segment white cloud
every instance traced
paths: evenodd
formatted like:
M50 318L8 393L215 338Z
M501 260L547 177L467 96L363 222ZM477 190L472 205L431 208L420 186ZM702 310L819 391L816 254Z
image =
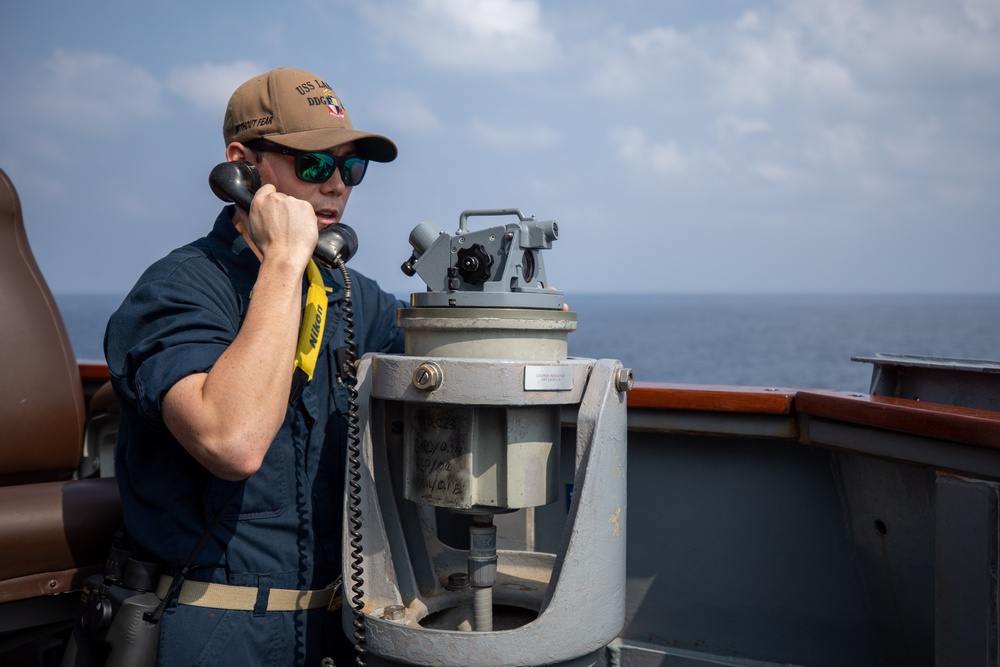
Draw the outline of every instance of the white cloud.
M442 127L442 123L436 114L427 106L419 95L410 91L395 90L382 92L375 97L370 113L390 127L402 131L423 133L437 131Z
M732 114L726 114L717 118L715 122L716 134L719 138L724 139L735 136L739 137L760 134L768 134L774 131L770 123L760 118L749 118Z
M862 164L867 156L867 148L871 143L864 128L855 124L839 124L833 125L821 124L806 135L801 154L810 162L819 165L830 165L849 168Z
M600 40L587 42L567 59L594 63L583 75L579 95L601 95L606 107L614 110L620 126L612 135L620 154L658 177L699 176L687 179L693 188L709 181L737 197L746 195L746 174L782 187L783 197L811 196L817 187L883 201L897 195L888 184L932 176L936 183L960 183L985 193L996 176L996 113L1000 98L1000 2L996 0L888 0L876 4L862 0L825 0L819 3L781 0L758 4L744 14L673 25L667 12L631 32L621 24L608 25ZM936 196L932 189L916 187L930 201ZM666 127L676 140L660 140Z
M642 129L635 127L618 127L611 130L610 139L617 147L617 153L620 158L640 170L649 170L655 175L663 177L674 177L682 175L689 170L689 159L680 151L675 142L657 143L650 141Z
M474 119L471 124L470 129L476 139L494 148L518 151L550 147L560 142L560 135L552 129L537 124L529 127L515 126L501 126Z
M689 39L673 28L669 27L658 26L646 30L631 37L627 41L633 52L640 56L651 55L661 60L681 57L690 47Z
M134 121L156 117L160 112L161 90L159 83L144 69L126 62L114 55L97 52L74 52L56 50L51 57L41 62L35 72L28 72L24 78L26 90L14 95L14 99L24 100L30 113L56 126L97 134L111 133Z
M754 23L753 27L739 29L727 35L720 52L706 54L704 60L710 63L707 73L713 89L711 94L722 107L737 109L752 108L766 110L790 101L797 106L812 103L856 103L860 98L849 69L832 55L810 56L802 48L801 35L793 29L775 26L768 22Z
M649 163L654 172L663 175L680 175L687 171L688 167L688 161L678 148L674 142L669 142L665 144L653 144L650 148L650 152L648 157Z
M900 0L872 3L855 0L835 0L823 3L786 2L774 20L797 32L813 49L830 54L847 64L857 79L866 79L870 85L911 86L951 80L969 75L995 77L1000 73L1000 40L996 31L1000 26L1000 4L995 0L966 0L960 3L935 0Z
M995 0L962 0L961 5L964 14L978 29L987 31L992 29L1000 24L1000 3Z
M541 12L537 0L420 0L414 4L391 0L387 2L367 2L359 7L360 14L367 19L372 28L382 33L391 43L403 45L428 64L438 68L463 71L500 73L543 69L557 56L558 48L553 33L543 25Z
M674 82L673 78L681 69L694 67L691 59L697 56L697 50L691 42L691 38L670 27L656 26L631 35L623 35L611 30L604 34L599 42L588 44L584 52L575 56L582 62L596 61L591 67L591 80L588 85L597 94L610 98L644 96Z
M591 73L591 78L587 85L588 90L607 99L619 99L625 97L633 97L642 92L645 83L643 74L637 70L634 58L629 54L612 51L600 58Z
M609 96L642 92L648 99L667 99L683 94L731 113L825 106L848 112L885 111L887 107L903 103L898 96L933 94L927 87L977 79L1000 90L1000 3L996 0L965 0L956 3L937 0L890 0L874 3L858 0L827 0L823 2L781 1L775 5L759 7L729 21L706 21L682 30L665 22L628 34L610 25L602 42L586 44L586 52L571 56L595 61L587 89Z
M243 83L253 77L267 70L266 67L252 61L240 60L229 64L214 64L208 63L197 66L171 68L167 75L166 88L172 93L186 99L201 111L213 114L218 114L225 109L232 92Z
M757 163L753 168L753 172L762 179L771 183L781 185L788 184L791 180L791 172L785 167L776 163L766 162Z

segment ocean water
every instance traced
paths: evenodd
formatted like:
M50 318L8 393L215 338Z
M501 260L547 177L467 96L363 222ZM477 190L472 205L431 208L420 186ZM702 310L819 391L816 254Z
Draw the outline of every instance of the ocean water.
M851 361L851 357L890 353L973 359L1000 359L1000 294L994 295L637 295L569 297L570 307L579 313L578 331L570 335L570 353L575 356L601 356L618 358L633 369L637 381L834 389L866 392L870 385L872 365Z
M1000 295L566 295L571 309L579 315L578 329L569 336L570 356L619 359L633 370L637 381L829 389L867 391L871 376L871 365L852 361L850 357L889 353L973 359L1000 360ZM120 302L122 295L56 295L78 359L103 359L102 342L107 318Z

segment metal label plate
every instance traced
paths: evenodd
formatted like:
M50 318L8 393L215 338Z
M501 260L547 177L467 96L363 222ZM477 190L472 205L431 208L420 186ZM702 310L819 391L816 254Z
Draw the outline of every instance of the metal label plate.
M573 388L573 368L567 365L547 366L540 366L530 365L525 367L524 386L524 391L567 391Z

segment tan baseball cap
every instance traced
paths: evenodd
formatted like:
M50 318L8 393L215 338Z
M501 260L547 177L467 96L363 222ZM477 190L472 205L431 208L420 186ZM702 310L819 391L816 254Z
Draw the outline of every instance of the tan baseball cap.
M241 85L230 98L224 120L223 133L227 145L234 141L244 143L260 138L288 148L307 151L328 150L345 143L355 142L360 156L379 162L390 162L397 157L397 146L385 136L355 130L343 104L329 85L321 78L300 69L278 68L253 78Z

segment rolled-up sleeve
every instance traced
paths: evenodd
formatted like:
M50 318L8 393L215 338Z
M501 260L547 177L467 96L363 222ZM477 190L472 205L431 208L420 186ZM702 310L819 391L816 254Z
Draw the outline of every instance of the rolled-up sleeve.
M131 401L141 416L154 425L162 424L161 408L163 396L179 380L191 374L208 371L236 337L241 321L241 302L217 267L201 266L207 261L194 259L179 264L154 266L129 295L109 322L106 338L106 352L114 386L119 395ZM177 271L176 266L188 264L184 271Z

